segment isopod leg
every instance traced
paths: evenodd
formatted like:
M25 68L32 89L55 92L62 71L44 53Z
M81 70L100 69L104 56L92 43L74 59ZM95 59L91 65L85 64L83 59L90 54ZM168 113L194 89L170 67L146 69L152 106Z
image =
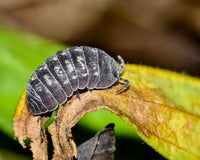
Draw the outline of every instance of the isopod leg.
M121 68L119 69L120 73L121 74L124 70L124 61L121 56L119 56L117 57L121 64Z
M121 91L126 89L129 85L129 80L127 80L122 78L118 79L127 83L120 89L115 93L117 93L121 92Z
M76 91L76 96L80 101L81 99L80 98L79 91Z
M40 122L41 118L41 116L36 116L38 117L37 122L38 124Z

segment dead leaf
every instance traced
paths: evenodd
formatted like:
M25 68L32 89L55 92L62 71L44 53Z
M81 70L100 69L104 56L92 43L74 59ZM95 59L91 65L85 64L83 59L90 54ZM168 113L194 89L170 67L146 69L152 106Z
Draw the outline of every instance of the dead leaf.
M46 117L43 117L41 120L39 117L31 115L27 107L26 102L25 95L25 91L24 91L19 101L15 112L14 123L14 135L19 141L19 143L24 147L22 148L26 148L26 146L24 142L26 139L30 139L31 143L30 141L31 150L34 154L33 153L33 158L38 160L41 159L43 160L48 159L47 146L47 142L45 130L44 125L47 121L50 118Z
M78 147L78 156L77 160L113 160L114 156L113 154L115 150L115 143L114 128L114 124L108 124L103 130L99 132L93 137L82 144Z

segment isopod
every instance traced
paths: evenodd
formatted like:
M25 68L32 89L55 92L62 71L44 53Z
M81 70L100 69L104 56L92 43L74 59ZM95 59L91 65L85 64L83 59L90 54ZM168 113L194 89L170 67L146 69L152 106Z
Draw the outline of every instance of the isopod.
M78 47L75 47L71 47L66 50L59 51L54 55L50 56L46 61L37 68L30 78L28 82L26 93L26 98L29 110L33 115L37 115L39 116L51 111L57 110L59 105L64 103L76 92L85 88L90 90L97 89L106 89L110 87L115 83L120 80L126 82L126 83L117 93L125 89L129 86L129 81L119 77L124 69L124 61L119 55L118 58L121 64L119 67L116 61L105 52L99 49L86 46L82 46Z

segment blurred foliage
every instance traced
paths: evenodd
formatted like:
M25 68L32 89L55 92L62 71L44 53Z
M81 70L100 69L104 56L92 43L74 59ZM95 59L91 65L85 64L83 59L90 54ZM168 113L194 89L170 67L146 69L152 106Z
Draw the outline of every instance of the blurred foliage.
M29 78L32 73L37 66L41 63L49 56L54 53L58 50L64 47L64 46L56 44L56 43L51 41L47 41L39 37L17 31L12 31L5 28L1 26L0 31L0 57L1 55L0 62L0 89L1 87L0 94L0 130L1 130L10 136L14 135L13 134L13 118L15 109L18 99L22 91L26 86Z
M0 132L0 160L30 160L32 159L31 154L31 152L26 149L26 150L23 149L17 141L13 139L14 138L7 135L1 131Z
M5 24L20 29L28 31L72 45L87 45L97 47L109 52L112 55L120 54L130 63L141 63L153 66L157 66L172 69L170 70L183 71L195 75L200 75L199 71L200 65L200 21L199 17L200 13L200 5L199 0L161 0L126 0L126 4L123 0L104 0L98 1L88 0L80 1L60 0L54 1L50 0L40 1L24 0L7 0L5 1L0 1L0 24Z
M16 153L3 149L4 150L0 150L0 160L31 160L32 158L28 156L26 156L22 154Z

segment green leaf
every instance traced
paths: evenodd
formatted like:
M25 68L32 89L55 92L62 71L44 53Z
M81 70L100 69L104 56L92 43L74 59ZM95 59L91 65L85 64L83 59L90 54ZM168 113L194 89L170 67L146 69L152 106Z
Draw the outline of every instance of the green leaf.
M66 46L58 44L55 42L41 38L41 37L18 31L11 30L1 26L0 29L0 71L0 129L9 136L13 136L13 117L16 105L19 97L23 90L26 86L29 78L33 72L36 67L40 65L46 58L53 54L57 51L62 49L66 47Z

